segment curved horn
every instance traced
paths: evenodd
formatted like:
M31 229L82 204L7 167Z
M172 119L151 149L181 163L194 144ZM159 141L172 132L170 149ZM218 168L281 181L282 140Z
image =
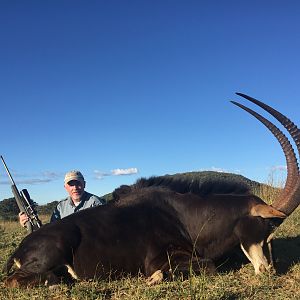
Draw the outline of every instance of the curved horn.
M254 116L268 128L273 134L276 138L280 144L283 150L286 159L287 167L287 177L284 189L283 189L278 198L273 201L273 206L287 214L289 214L299 205L300 199L299 197L294 198L295 191L298 184L299 172L296 155L295 154L293 148L288 139L275 125L257 113L250 109L238 103L231 101L234 104L238 106ZM288 124L286 123L293 124L294 128L297 128L290 120L283 115L272 108L259 101L254 99L259 103L253 102L261 107L271 113L277 119L286 127L283 123ZM238 93L238 95L242 96L249 100L247 97L251 98L250 102L253 98L250 97L243 94ZM274 115L276 111L276 116Z
M288 118L276 110L264 103L260 101L245 94L239 93L235 93L238 95L242 97L259 106L268 112L280 122L287 130L293 139L297 147L298 152L300 157L300 131L294 123Z
M297 127L292 121L282 114L276 110L260 101L249 96L241 93L236 93L241 96L255 104L259 106L268 112L280 122L287 130L293 139L296 145L298 153L300 157L300 131ZM294 190L288 195L287 200L281 197L277 198L274 203L274 207L285 212L288 215L292 213L297 207L300 203L300 177L298 174L298 179L294 186ZM298 173L299 175L299 170Z

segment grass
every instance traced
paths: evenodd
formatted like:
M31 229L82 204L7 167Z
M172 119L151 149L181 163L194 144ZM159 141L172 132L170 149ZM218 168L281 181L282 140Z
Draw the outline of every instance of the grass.
M117 281L81 281L70 287L62 284L53 290L43 287L23 289L7 289L3 283L4 275L0 273L0 299L31 299L110 299L129 299L133 300L154 299L230 299L300 299L300 210L299 208L276 230L274 245L277 274L264 274L256 277L251 263L246 263L235 270L226 271L213 276L203 275L198 276L192 275L187 280L177 279L154 286L147 286L143 277L125 277ZM16 222L0 222L0 268L2 268L10 253L15 249L26 233ZM268 193L264 189L263 193Z

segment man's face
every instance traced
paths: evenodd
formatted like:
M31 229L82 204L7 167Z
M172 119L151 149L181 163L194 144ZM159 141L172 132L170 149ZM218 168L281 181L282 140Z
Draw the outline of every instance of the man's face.
M84 191L85 185L85 183L77 180L71 180L71 181L65 184L65 188L68 193L74 202L79 202Z

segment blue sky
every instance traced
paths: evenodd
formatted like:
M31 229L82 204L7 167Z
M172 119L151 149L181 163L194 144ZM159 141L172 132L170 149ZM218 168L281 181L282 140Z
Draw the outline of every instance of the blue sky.
M234 100L255 107L234 94L242 92L266 102L300 124L299 108L300 50L300 1L290 1L94 1L59 0L45 1L2 1L0 3L0 64L1 140L0 153L4 157L19 188L27 188L35 201L41 204L64 198L63 177L68 170L79 169L85 175L88 191L100 195L110 192L121 184L132 184L137 178L191 171L214 170L238 173L254 180L266 181L275 168L281 177L286 175L283 169L285 161L279 145L266 128L255 119L228 101ZM0 200L12 196L5 170L0 166Z

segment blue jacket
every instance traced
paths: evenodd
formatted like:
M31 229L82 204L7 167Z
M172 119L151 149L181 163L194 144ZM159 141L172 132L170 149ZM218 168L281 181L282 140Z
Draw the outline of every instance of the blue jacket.
M61 219L80 210L83 210L87 208L96 206L106 204L105 200L100 198L97 196L84 191L84 193L80 202L78 206L75 206L72 200L71 201L71 197L67 197L67 198L59 202L56 207L52 214L50 221L51 222Z

